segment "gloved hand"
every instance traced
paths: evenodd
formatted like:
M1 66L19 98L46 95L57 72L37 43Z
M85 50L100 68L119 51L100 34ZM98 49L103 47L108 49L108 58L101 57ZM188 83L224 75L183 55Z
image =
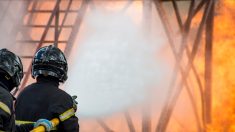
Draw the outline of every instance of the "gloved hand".
M50 131L53 127L53 126L52 122L46 119L41 119L37 120L38 121L34 124L34 128L35 128L39 126L44 126L46 130L46 131Z
M77 109L77 106L78 102L76 100L77 96L75 95L72 96L73 102L73 107L76 113Z

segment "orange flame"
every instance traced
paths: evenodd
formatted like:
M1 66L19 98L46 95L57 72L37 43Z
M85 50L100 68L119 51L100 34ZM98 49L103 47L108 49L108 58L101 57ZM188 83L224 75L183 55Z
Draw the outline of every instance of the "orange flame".
M235 19L235 0L220 0L218 7L216 9L216 14L215 18L214 35L213 58L213 109L212 113L213 117L212 119L212 123L209 127L209 131L218 132L234 132L235 130L235 73L235 56L234 52L235 46L235 23L234 25Z

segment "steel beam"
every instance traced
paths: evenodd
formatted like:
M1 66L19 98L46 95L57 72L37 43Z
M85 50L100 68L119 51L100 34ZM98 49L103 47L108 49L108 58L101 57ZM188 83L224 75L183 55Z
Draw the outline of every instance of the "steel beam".
M109 128L106 124L105 122L100 119L98 119L96 120L99 125L106 131L104 132L115 132Z
M129 131L130 132L136 132L135 128L132 121L131 117L128 111L127 110L124 114L126 120L128 125Z
M151 19L152 15L152 0L144 0L143 3L143 26L142 24L145 34L148 36L150 36L151 31L151 27L153 26L151 26L152 22L151 24L152 18ZM142 107L143 107L142 110L142 132L151 132L151 126L152 122L151 115L152 111L151 110L151 105L149 103L145 103Z
M212 5L208 18L206 22L206 37L205 54L205 120L207 124L210 124L212 121L211 117L212 103L212 58L213 40L213 34L214 16L214 1L212 1Z
M75 24L74 28L73 28L68 40L68 42L64 52L67 58L69 58L70 53L73 47L73 45L77 36L78 32L79 32L82 21L82 20L87 9L88 5L90 1L91 0L83 0L82 3L82 4L78 12L78 13Z
M174 56L176 60L176 64L180 69L182 76L184 76L184 72L182 67L180 66L178 53L177 52L175 46L176 45L174 40L172 39L175 37L173 37L171 28L166 16L166 13L164 11L162 6L161 5L160 1L156 0L157 1L154 1L160 17L162 21L164 28L168 37L169 43L172 50ZM166 127L170 118L171 113L173 109L171 103L175 103L176 100L173 100L170 96L166 99L168 99L166 102L161 114L158 125L157 126L156 130L157 132L161 132L166 130ZM186 81L185 79L184 84L188 90L186 91L190 93L188 94L191 95L191 92L189 91L189 87ZM172 87L175 85L172 83L171 82L170 87ZM192 103L193 102L194 102L193 98L190 98ZM197 113L194 114L197 116Z
M45 25L35 25L32 24L28 25L24 25L25 27L34 28L44 28L47 26ZM60 29L61 28L73 28L73 25L58 25L57 27ZM50 25L49 28L55 28L55 25Z
M50 13L54 10L37 10L33 9L35 10L28 10L29 13ZM61 10L58 12L63 13L69 13L67 12L72 13L76 13L79 11L77 10L73 10L69 9L71 10Z
M184 83L187 88L186 82L188 81L186 81L189 71L192 67L193 61L196 54L198 44L200 43L199 38L201 38L202 30L205 23L205 19L207 18L208 14L208 8L206 8L205 11L203 18L203 19L200 26L198 31L197 38L195 41L194 46L192 53L189 58L189 62L186 68L187 69L185 73L181 70L182 77L182 81L178 87L172 98L173 99L169 101L168 100L169 104L167 103L164 108L161 115L158 126L157 125L156 131L160 131L161 132L166 130L166 127L170 118L170 116L174 107L174 106L182 88L182 87ZM163 15L164 13L161 8L160 2L159 1L155 1L156 6L158 10L160 16L165 26L164 26L166 30L168 37L168 38L173 36L168 34L171 34L171 32L169 29L169 23L164 23L167 16ZM175 42L171 39L169 39L170 44ZM178 59L181 59L176 56L176 61L176 63L178 63ZM177 55L176 51L174 49L173 52L176 55ZM197 109L194 108L195 112ZM176 65L180 66L179 64ZM193 100L192 103L194 102ZM190 14L192 14L191 12ZM182 49L184 49L183 47ZM196 112L195 114L197 114ZM171 46L172 48L172 45Z
M52 43L52 44L56 41L52 40L46 40L42 41L38 40L19 40L15 42L22 43ZM62 41L58 41L58 43L66 43L69 41L63 40Z
M60 5L61 4L59 4L58 8L56 9L55 18L55 25L54 30L55 28L54 38L54 42L55 40L54 44L57 48L58 46L58 41L60 33L59 35L59 29L58 25L59 25L60 14L59 10L60 12ZM56 0L59 2L59 3L62 1L60 0Z
M185 45L186 51L186 57L189 58L190 56L190 50L187 44L187 39L189 34L191 22L193 18L199 10L199 8L200 10L205 3L206 2L203 0L204 2L200 2L198 6L197 5L196 10L194 9L195 5L195 1L193 0L191 1L189 10L188 15L188 16L184 25L184 26L181 23L182 21L180 17L176 2L175 0L172 0L175 11L176 16L178 21L179 27L181 29L182 33L182 41L181 48L179 52L179 53L182 58L183 51ZM202 108L202 110L204 106L203 102L204 104L203 88L202 83L199 76L195 66L192 64L193 75L195 76L197 84L198 84L199 90L201 96ZM174 71L172 77L170 88L174 86L176 80L177 72L178 71L176 66L174 67ZM204 111L202 111L202 115L204 115ZM192 95L188 96L191 98L192 98ZM198 118L197 116L197 120L199 120ZM180 60L182 59L180 58L179 58ZM188 88L186 89L189 90ZM183 27L181 27L182 25ZM191 91L187 91L189 92Z
M173 5L174 10L178 23L179 27L182 33L183 28L183 24L182 21L179 10L176 0L171 0Z

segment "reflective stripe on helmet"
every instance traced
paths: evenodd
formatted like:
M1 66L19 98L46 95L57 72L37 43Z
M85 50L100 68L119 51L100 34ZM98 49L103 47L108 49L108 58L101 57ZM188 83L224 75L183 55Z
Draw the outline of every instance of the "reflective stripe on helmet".
M11 115L11 112L8 106L2 102L0 100L0 109L2 109L2 110L10 115Z

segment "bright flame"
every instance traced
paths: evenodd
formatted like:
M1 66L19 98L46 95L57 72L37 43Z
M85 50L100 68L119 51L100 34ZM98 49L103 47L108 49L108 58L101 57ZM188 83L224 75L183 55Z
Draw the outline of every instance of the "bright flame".
M208 127L209 131L216 132L226 131L225 132L235 131L235 74L235 59L234 61L235 56L234 52L235 44L234 46L235 40L235 0L220 0L220 6L215 9L218 13L215 17L214 34L213 57L213 99L212 124ZM115 130L127 130L127 123L125 122L123 113L111 116L105 120L107 124ZM132 6L128 7L126 13L129 15L134 15L130 13L134 11L138 14L133 16L135 25L141 25L139 23L142 19L141 15L142 9L142 2L133 2ZM182 107L185 111L182 112L182 108L175 112L180 114L175 116L171 119L174 121L173 125L169 125L171 131L188 131L185 128L175 123L185 118L178 120L179 117L183 117L189 109L185 109L185 105L184 102ZM82 123L82 130L88 129L91 131L103 131L103 129L93 121L87 122L81 119L80 123ZM139 132L141 129L141 112L136 110L137 108L130 112L136 128ZM204 54L201 54L196 58L195 63L197 69L200 73L201 80L203 81L204 67ZM49 17L49 14L39 14L35 19L35 24L45 24L45 23ZM111 10L118 9L120 10L126 2L113 3L111 2L106 8ZM33 40L38 40L44 30L35 29L30 32L30 34ZM42 5L40 7L44 9L53 9L55 0L48 2L41 2ZM29 53L35 51L30 49L35 46L30 44L25 46L28 48L20 48L22 53ZM61 40L65 40L69 36L61 33L60 38ZM54 30L49 30L51 31L47 37L52 39ZM195 122L189 120L189 118L187 115L187 124L191 124ZM59 44L60 49L64 49L65 44ZM160 26L156 24L151 24L157 26L153 28L159 30ZM80 2L73 2L73 7L76 3L79 6ZM201 19L202 12L197 16ZM193 26L197 27L199 23L195 23ZM4 26L3 27L9 30L9 26ZM17 48L21 47L24 45L20 44ZM153 116L152 120L153 120L158 116ZM79 40L83 34L80 33ZM1 47L10 45L5 45L1 44ZM193 130L191 125L189 131ZM74 21L71 17L69 21ZM0 35L4 37L0 37L6 39L4 35ZM25 17L25 22L26 24L27 17ZM186 99L182 98L179 102ZM125 55L121 54L123 57L127 57ZM156 121L151 124L155 125ZM111 20L107 20L106 19L107 23ZM119 50L122 50L119 45ZM80 96L78 97L84 99L84 98ZM192 83L193 87L195 82ZM154 114L157 113L156 109ZM96 1L94 1L98 3L103 4ZM105 2L105 5L109 2ZM156 21L154 18L152 21ZM4 42L8 40L2 40ZM110 45L104 45L108 47ZM4 23L7 25L9 23ZM26 50L27 52L22 51ZM203 51L202 49L199 51ZM109 24L105 25L108 26Z

